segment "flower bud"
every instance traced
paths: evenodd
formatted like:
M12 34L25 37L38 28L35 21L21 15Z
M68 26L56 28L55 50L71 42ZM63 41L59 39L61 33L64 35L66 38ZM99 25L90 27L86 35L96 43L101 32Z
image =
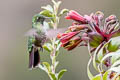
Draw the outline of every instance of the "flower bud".
M108 22L112 20L115 20L116 18L116 16L114 15L110 15L107 19L106 17L106 22Z

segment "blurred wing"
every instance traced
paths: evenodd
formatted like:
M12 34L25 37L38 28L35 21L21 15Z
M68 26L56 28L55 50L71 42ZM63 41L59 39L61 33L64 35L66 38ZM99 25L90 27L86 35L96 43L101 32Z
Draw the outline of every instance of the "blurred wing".
M25 33L25 36L31 37L32 36L37 35L37 29L30 29L29 31Z
M63 33L68 29L66 28L60 28L55 30L54 29L50 29L46 31L46 34L47 38L51 39L58 36L56 35L59 33Z

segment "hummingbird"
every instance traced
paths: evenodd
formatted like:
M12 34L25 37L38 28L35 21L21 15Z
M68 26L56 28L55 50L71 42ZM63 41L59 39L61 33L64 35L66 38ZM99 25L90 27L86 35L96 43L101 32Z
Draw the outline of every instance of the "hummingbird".
M32 29L31 30L27 32L28 38L28 45L29 59L29 67L30 69L38 67L40 63L40 57L39 50L42 51L43 51L43 47L42 47L46 41L47 39L46 35L45 34L45 30L46 32L45 28L42 27L44 27L44 23L45 19L49 18L47 17L46 17L40 14L35 14L37 15L33 16L32 21Z
M43 46L46 41L53 38L57 36L58 33L64 32L67 28L62 28L54 30L55 29L49 29L49 27L47 27L46 23L48 23L44 20L47 19L51 19L51 17L47 17L40 14L35 14L37 15L33 16L32 21L32 29L31 29L27 32L28 40L28 45L29 59L29 67L30 69L38 67L40 63L40 56L39 51L43 51Z

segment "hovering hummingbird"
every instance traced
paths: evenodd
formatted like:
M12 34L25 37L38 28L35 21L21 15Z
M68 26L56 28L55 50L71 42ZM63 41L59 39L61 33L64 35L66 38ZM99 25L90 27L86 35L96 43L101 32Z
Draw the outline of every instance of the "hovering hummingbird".
M29 58L29 68L32 68L30 69L38 67L40 63L40 57L39 50L42 51L43 51L43 47L42 47L47 40L50 39L51 39L57 36L57 33L60 33L65 31L67 29L63 28L54 30L53 29L49 29L46 24L45 19L49 19L52 17L46 17L42 15L38 14L34 16L33 15L32 22L32 29L27 32L27 36L29 36L28 40L28 44Z
M49 18L42 15L38 14L37 13L34 17L33 15L32 22L32 29L29 31L28 31L27 35L29 36L28 40L28 44L29 58L29 68L36 68L40 63L40 59L39 48L41 52L42 50L43 52L43 47L42 47L44 43L45 43L47 38L46 37L45 32L45 28L42 27L44 27L44 23L45 19Z

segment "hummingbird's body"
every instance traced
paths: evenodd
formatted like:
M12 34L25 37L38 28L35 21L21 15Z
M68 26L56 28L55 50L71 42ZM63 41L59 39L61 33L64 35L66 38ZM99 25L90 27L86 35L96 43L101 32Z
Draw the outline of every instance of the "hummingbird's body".
M46 39L47 39L44 31L42 27L44 27L44 24L43 23L45 19L45 17L39 14L38 14L34 16L32 20L32 29L29 33L30 35L28 40L28 44L29 58L29 68L33 68L37 67L40 63L40 59L39 48L41 52L42 50L43 52L43 47L42 47L46 41Z
M29 59L29 68L34 68L38 66L39 66L40 62L40 56L39 51L43 51L43 46L47 39L53 39L51 38L56 37L58 32L65 31L62 29L57 30L49 29L48 23L44 21L46 18L50 18L51 17L46 17L42 15L38 14L34 16L32 20L32 28L28 33L29 36L28 43Z

